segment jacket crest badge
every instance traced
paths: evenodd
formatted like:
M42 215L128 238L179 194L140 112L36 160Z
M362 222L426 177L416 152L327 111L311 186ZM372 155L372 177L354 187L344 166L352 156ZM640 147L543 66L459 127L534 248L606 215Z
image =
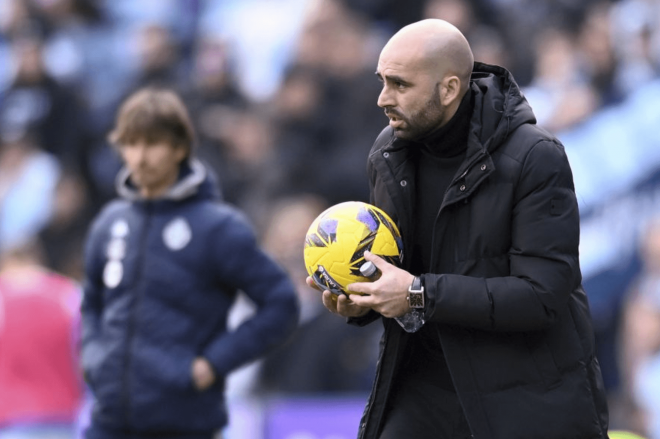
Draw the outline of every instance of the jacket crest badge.
M162 237L163 235L163 240L167 248L173 251L177 251L183 249L190 241L192 237L192 230L187 220L182 217L177 217L172 220L164 227Z

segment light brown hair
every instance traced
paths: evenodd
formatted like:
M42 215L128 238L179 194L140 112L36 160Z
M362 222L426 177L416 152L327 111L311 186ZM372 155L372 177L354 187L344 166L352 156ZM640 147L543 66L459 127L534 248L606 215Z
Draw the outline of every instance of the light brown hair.
M144 88L132 94L123 102L117 114L115 128L108 134L108 139L115 147L121 147L121 145L143 140L149 143L155 143L161 141L169 142L174 146L186 147L189 156L192 151L195 139L194 129L188 112L183 102L175 92L166 89Z

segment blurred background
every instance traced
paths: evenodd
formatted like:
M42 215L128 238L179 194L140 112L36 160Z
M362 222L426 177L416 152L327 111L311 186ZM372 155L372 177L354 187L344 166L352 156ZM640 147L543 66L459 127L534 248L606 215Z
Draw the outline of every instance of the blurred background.
M0 0L0 439L18 438L23 424L57 421L79 431L84 428L88 396L76 369L76 338L83 241L90 221L104 203L115 196L113 183L121 162L106 140L119 102L144 84L171 87L186 100L198 131L198 155L218 173L224 198L244 210L253 222L263 245L286 267L297 284L303 311L298 331L286 346L255 364L248 365L230 377L231 422L227 439L337 439L354 437L374 371L381 325L355 329L322 309L318 293L306 287L301 245L308 226L325 207L345 200L368 200L365 156L387 120L376 104L380 86L374 75L380 49L393 33L408 23L431 17L451 21L467 36L478 61L501 65L511 70L534 109L539 123L561 138L571 161L582 216L581 259L585 286L591 302L599 357L610 401L612 427L660 438L660 15L660 0L172 0ZM250 302L241 299L231 317L234 325L251 312Z

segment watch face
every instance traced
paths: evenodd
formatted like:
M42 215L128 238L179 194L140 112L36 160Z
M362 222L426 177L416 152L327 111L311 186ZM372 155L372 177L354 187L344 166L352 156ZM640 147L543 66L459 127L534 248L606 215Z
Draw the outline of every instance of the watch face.
M423 308L424 306L424 297L422 292L418 292L416 293L410 293L409 296L409 306L412 308Z

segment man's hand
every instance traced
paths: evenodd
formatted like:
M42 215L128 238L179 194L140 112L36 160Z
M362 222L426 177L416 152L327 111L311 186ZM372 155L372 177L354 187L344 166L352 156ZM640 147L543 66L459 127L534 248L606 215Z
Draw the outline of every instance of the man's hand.
M365 259L374 263L381 273L380 278L373 282L361 282L353 283L347 286L349 291L364 294L360 295L354 294L350 295L351 301L355 306L373 309L382 315L390 318L399 317L410 311L410 307L406 298L408 295L408 290L413 280L414 276L406 271L399 268L387 262L383 259L369 252L365 252Z
M344 317L359 317L368 313L369 308L358 306L349 298L342 294L336 295L328 290L322 291L322 301L324 306L330 311L336 314L338 314ZM307 277L306 281L309 286L320 291L321 290L311 277Z
M215 381L215 373L211 365L208 360L202 357L197 357L192 361L191 370L192 380L195 387L198 391L203 391L210 387Z

